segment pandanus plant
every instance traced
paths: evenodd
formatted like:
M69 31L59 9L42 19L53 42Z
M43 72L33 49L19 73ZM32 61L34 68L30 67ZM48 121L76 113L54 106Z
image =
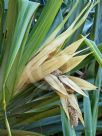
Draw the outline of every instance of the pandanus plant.
M3 29L0 29L0 48L1 52L0 65L0 104L2 108L0 110L0 116L1 128L0 132L3 136L8 134L9 136L13 135L18 136L22 135L27 135L31 136L36 135L43 135L33 132L22 131L27 130L26 126L36 121L55 115L60 114L60 109L62 109L70 121L72 126L78 126L78 120L79 118L84 126L84 122L81 111L78 105L76 94L76 92L86 97L88 96L83 90L96 90L96 86L78 77L72 76L70 74L73 69L87 57L90 55L89 48L80 49L78 50L79 47L85 39L87 38L83 36L78 40L65 47L65 41L69 39L79 28L85 21L89 13L92 9L97 3L89 1L77 17L73 22L68 28L68 29L62 32L61 31L64 25L69 18L77 7L79 2L77 0L74 6L63 20L50 35L47 35L56 16L62 4L63 0L52 0L47 2L43 10L41 15L38 19L37 22L32 25L36 12L40 4L35 2L32 2L28 0L9 0L7 15L4 9L4 1L0 0L0 27ZM88 52L85 54L86 50Z
M81 112L78 106L78 105L74 92L77 92L82 95L87 97L87 95L81 90L96 90L96 87L93 85L87 82L82 79L71 76L66 75L64 74L69 72L83 60L88 56L88 54L84 55L76 56L75 55L82 51L75 52L82 42L83 42L84 38L81 39L73 43L66 48L62 50L60 49L63 42L64 37L65 39L65 34L63 39L62 35L60 38L61 39L56 39L50 43L46 45L43 49L41 49L37 55L28 63L23 72L20 80L19 81L17 88L17 90L22 90L20 89L25 87L24 86L30 83L35 83L39 81L40 80L44 80L50 84L55 90L58 95L59 95L63 108L65 112L69 119L69 113L72 118L71 119L72 125L75 126L78 124L78 119L79 117L82 122L84 125L84 122L82 118Z

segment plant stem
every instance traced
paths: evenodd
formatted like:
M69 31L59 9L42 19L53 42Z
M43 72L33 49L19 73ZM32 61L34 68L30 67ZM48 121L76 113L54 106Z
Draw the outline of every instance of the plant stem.
M6 105L5 92L5 85L4 83L3 90L3 106L4 110L5 122L8 133L8 136L12 136L9 123L7 117L6 109Z

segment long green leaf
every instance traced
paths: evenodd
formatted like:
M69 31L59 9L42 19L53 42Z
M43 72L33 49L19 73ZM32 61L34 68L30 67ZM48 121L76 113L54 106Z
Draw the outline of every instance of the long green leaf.
M85 128L85 136L93 136L93 124L92 119L91 106L90 99L87 92L87 95L88 97L84 97L83 105L84 107L84 114Z
M45 135L41 134L33 132L26 131L18 130L12 130L12 134L15 136L43 136ZM7 131L8 130L0 129L0 134L3 136L8 136Z
M87 58L76 67L70 72L73 73L78 70L86 66L86 64L88 64L94 60L96 59L94 58L93 54L90 54ZM102 53L102 43L98 45L97 46L101 53ZM85 54L90 52L89 49L88 51L84 51L81 55L84 53Z
M100 65L102 68L102 55L97 46L94 42L86 38L85 41L85 42L90 48L90 49L93 53L93 54L97 61Z
M95 9L95 13L96 17L95 19L97 19L93 22L95 23L95 28L94 26L95 30L94 39L95 39L95 43L98 44L102 42L102 37L101 39L102 35L102 0L100 0L100 1Z
M19 0L19 5L21 6L17 21L15 28L15 31L11 47L10 54L8 61L8 66L6 72L5 80L7 80L8 76L13 64L19 50L21 46L21 44L23 40L23 38L25 34L27 27L32 16L34 12L39 5L38 3L34 3L27 0L25 1L26 0L21 0L20 2Z
M56 107L46 111L34 114L35 113L31 113L21 114L19 119L15 120L12 120L12 117L11 119L9 117L10 122L11 121L12 125L18 127L16 126L23 125L30 125L28 124L35 122L33 121L37 121L51 116L59 115L59 107L56 106ZM15 117L17 117L16 115L13 119L15 119Z
M6 89L5 90L7 91L5 93L8 93L6 95L8 97L7 99L9 99L12 92L12 90L14 86L15 77L14 76L16 74L16 71L15 71L17 67L14 62L15 62L16 59L16 64L18 64L18 62L19 60L18 59L20 59L21 55L19 54L19 57L17 57L20 49L20 53L22 53L22 50L23 50L24 46L25 46L26 38L28 37L26 36L30 32L28 30L31 28L29 26L30 26L30 23L29 22L31 22L31 18L32 18L33 14L38 6L40 5L38 3L30 2L28 0L25 1L25 0L18 1L18 5L19 5L19 13L18 13L18 18L17 18L17 21L15 26L14 35L12 37L11 47L10 47L9 56L7 61L7 64L6 65L7 65L5 73L6 72L6 75L5 75L4 86L5 86L5 83L7 80L8 76L10 77L10 79L8 79L9 82L10 80L13 81L13 84L11 86L7 86L7 84L6 84ZM12 69L12 73L10 74L11 70ZM15 65L15 67L13 67ZM14 68L12 69L12 67ZM9 74L11 75L9 76ZM9 15L10 16L11 14ZM7 26L10 27L10 26ZM18 59L15 58L18 58ZM9 83L8 84L9 85ZM10 1L11 2L11 1ZM25 39L24 39L25 38ZM14 72L14 73L13 73ZM12 76L13 76L13 77Z
M3 21L4 9L4 1L2 0L0 0L0 51L1 49L2 42L3 32Z
M28 41L26 45L25 52L24 50L23 60L24 64L28 62L28 59L32 57L32 56L37 50L41 45L41 44L46 36L52 24L57 13L60 8L63 1L61 0L58 1L54 0L50 0L52 1L48 1L45 6L41 15L40 18L39 18L37 23L31 32L29 36Z
M96 85L98 88L98 90L93 92L92 99L92 115L93 117L92 116L93 120L93 136L96 136L96 129L97 125L98 113L98 105L100 93L102 81L102 68L99 68L98 71L96 78Z
M44 45L45 45L55 38L56 36L60 31L69 18L72 14L78 5L79 1L80 0L77 0L75 4L72 8L68 14L64 19L57 27L51 34L45 42Z
M70 122L66 116L66 115L63 109L61 107L61 119L62 125L63 135L66 136L76 136L74 128L72 128L72 127L70 123Z
M7 13L6 21L5 26L6 24L4 31L4 35L5 35L2 42L3 42L2 45L3 43L2 48L3 48L2 51L2 57L3 55L2 63L0 69L0 74L1 78L0 83L0 94L1 92L0 99L0 103L1 105L2 95L3 83L6 69L7 67L7 63L8 55L10 50L12 38L14 33L16 21L17 21L18 13L17 14L18 7L18 3L16 0L14 3L14 0L9 0L8 12ZM12 23L12 28L11 26ZM11 17L12 15L12 19Z

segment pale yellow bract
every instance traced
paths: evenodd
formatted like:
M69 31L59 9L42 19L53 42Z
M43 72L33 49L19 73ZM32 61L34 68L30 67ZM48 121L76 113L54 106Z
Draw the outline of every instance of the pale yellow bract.
M77 100L75 96L75 92L76 92L86 97L88 97L87 96L83 90L96 90L96 86L93 85L84 80L73 76L68 76L64 74L68 72L69 72L85 59L89 54L81 55L77 56L81 51L76 52L79 47L84 40L84 37L73 43L64 49L62 51L61 47L67 36L66 37L67 31L60 35L60 36L49 43L37 53L27 65L24 70L19 83L18 82L17 90L19 90L29 83L35 83L39 81L40 80L45 80L56 92L59 96L61 101L62 106L67 116L71 121L73 126L76 126L78 123L78 117L84 126L84 123L81 111L78 104Z

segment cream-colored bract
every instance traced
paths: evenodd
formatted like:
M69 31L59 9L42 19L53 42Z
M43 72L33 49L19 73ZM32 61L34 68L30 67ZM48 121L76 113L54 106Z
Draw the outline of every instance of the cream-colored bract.
M62 38L60 34L60 39L58 38L55 39L39 51L33 59L27 64L19 82L17 88L19 90L27 84L31 83L35 83L39 81L40 80L45 80L56 92L59 96L61 101L62 106L67 116L70 120L73 126L76 126L78 123L78 118L80 119L83 125L84 125L84 123L81 111L78 105L78 103L75 96L75 92L76 92L86 97L87 97L83 90L96 90L96 86L93 85L82 79L75 77L71 76L67 76L65 73L69 72L85 59L89 54L77 56L81 51L76 52L79 47L84 40L84 38L82 38L75 42L70 45L64 49L62 51L61 46L66 38L66 33L63 33L64 37L63 35Z

